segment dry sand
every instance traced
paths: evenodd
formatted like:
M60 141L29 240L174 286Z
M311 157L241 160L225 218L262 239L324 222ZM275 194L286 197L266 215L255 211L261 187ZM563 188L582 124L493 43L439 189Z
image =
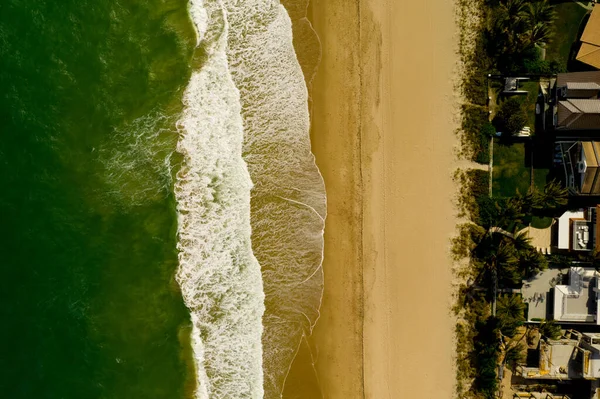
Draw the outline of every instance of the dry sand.
M322 395L329 399L374 398L452 398L454 391L454 321L451 315L452 279L449 244L456 222L452 201L455 191L451 177L455 162L453 73L457 62L453 3L449 0L383 1L312 0L309 16L322 42L323 58L314 83L313 100L313 148L328 191L328 216L325 237L325 289L320 318L309 342ZM290 380L296 386L303 374L292 371ZM294 388L294 397L310 398Z

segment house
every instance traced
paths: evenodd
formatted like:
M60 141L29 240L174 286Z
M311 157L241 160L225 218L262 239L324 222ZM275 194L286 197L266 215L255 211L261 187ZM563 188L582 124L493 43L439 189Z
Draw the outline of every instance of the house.
M554 128L556 131L560 131L568 136L576 137L578 131L591 131L598 130L597 136L600 136L600 71L593 71L591 72L584 72L564 73L558 74L555 81L554 92L555 97L552 112ZM568 134L571 130L575 134Z
M582 368L583 378L592 380L600 378L600 333L583 333L580 343L580 347L583 352L583 363Z
M579 393L572 397L598 399L600 390L600 333L582 333L572 330L567 330L562 338L556 340L545 338L541 338L528 357L527 364L519 365L515 371L516 376L529 380L538 380L537 383L563 385L567 381L571 382L573 388L578 381L587 380L592 382L587 386L590 394L584 394L580 388ZM514 398L529 398L552 399L561 398L568 399L571 395L547 394L543 392L538 393L530 392L519 392L514 394ZM531 383L526 383L519 387L531 387ZM513 389L520 388L513 385Z
M569 271L569 285L555 285L554 290L553 315L555 320L560 323L583 323L600 325L600 318L598 312L598 293L600 286L600 274L593 268L575 267L571 267Z
M600 209L600 205L573 211L566 211L561 215L553 226L555 230L554 235L555 239L554 246L557 250L572 252L589 252L593 250L600 250L600 238L597 233L599 231L598 226L600 220L597 216Z
M556 141L555 146L554 166L564 171L564 185L568 188L571 195L589 196L600 195L600 141Z
M558 340L544 339L540 339L537 351L538 357L538 364L530 367L526 366L519 366L516 370L516 374L527 379L536 379L565 380L582 378L576 363L577 361L576 357L579 340L575 339L562 338Z
M597 7L594 7L585 28L580 40L581 41L581 45L576 57L577 60L600 70L600 12Z

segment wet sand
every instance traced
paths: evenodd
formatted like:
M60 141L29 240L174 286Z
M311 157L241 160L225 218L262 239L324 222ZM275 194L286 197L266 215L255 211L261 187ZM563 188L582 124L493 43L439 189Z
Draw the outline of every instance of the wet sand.
M457 60L453 3L447 0L424 0L419 2L366 0L353 3L340 0L312 0L309 17L322 42L323 57L313 85L313 149L324 177L328 195L328 215L325 237L325 287L321 315L309 342L322 395L326 398L451 398L454 391L454 321L451 315L452 279L449 244L456 222L452 201L455 190L451 177L455 164L453 151L457 141L455 136L453 78ZM298 370L290 372L290 379L296 381L311 372ZM294 388L296 397L314 398L303 394Z

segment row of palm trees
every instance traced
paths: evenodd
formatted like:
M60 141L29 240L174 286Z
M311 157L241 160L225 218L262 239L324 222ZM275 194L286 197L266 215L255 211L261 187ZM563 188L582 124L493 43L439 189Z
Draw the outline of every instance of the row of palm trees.
M568 191L557 182L553 180L544 187L543 191L531 190L523 195L519 193L506 201L502 205L496 204L499 209L497 217L493 226L479 227L475 229L472 238L475 244L472 254L472 258L479 271L473 282L473 286L486 287L492 287L497 284L506 285L518 285L524 278L532 276L547 268L548 264L546 257L536 250L531 244L531 240L525 231L520 230L524 217L537 209L554 209L565 206L568 200Z
M558 181L553 180L546 184L543 190L531 189L525 194L517 192L515 196L508 199L501 205L497 204L498 211L495 225L504 228L511 226L522 224L526 216L531 214L536 211L545 210L553 210L567 205L568 201L568 190L561 185Z
M553 23L558 16L553 6L546 0L539 1L525 0L501 0L493 10L489 20L488 32L492 55L499 58L506 57L510 58L517 54L522 54L536 47L542 47L549 42L553 35Z

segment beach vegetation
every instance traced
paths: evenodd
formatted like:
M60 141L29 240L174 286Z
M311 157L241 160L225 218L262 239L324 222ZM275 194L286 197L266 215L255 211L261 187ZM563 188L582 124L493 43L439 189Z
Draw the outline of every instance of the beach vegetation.
M543 320L540 324L539 329L539 333L543 336L552 339L559 339L562 334L560 325L556 324L555 320Z
M519 287L525 279L547 268L550 258L535 250L523 228L529 224L543 229L552 223L552 216L567 205L567 192L556 182L547 182L548 170L533 174L531 144L512 138L527 125L534 130L536 119L535 109L539 93L539 81L522 82L520 88L528 92L526 96L504 97L498 94L501 86L491 76L498 74L517 76L522 73L545 75L566 71L566 62L551 55L559 41L557 35L560 31L555 0L459 0L459 7L462 14L460 51L464 67L462 85L465 102L462 107L461 140L463 154L473 161L487 164L493 154L493 180L486 170L469 170L458 173L460 188L459 204L462 216L468 217L470 222L459 226L458 236L453 239L453 254L456 260L468 259L468 265L459 270L463 281L455 307L459 320L456 327L457 343L457 396L461 398L496 398L498 391L498 366L522 362L526 350L521 341L528 330L524 328L526 306L521 295L511 294L495 295L496 288ZM556 336L561 330L549 321L540 325L545 336ZM495 301L495 316L490 312ZM498 131L503 132L502 138L496 137ZM521 340L515 337L524 330ZM489 153L492 143L495 154Z
M455 175L455 181L460 187L458 202L460 212L459 217L468 217L471 221L478 222L482 217L489 218L485 215L488 211L495 215L495 205L489 198L489 184L490 176L488 171L476 169L470 169L466 171L458 171ZM482 222L477 224L485 226Z
M461 398L493 398L497 388L497 377L496 372L501 353L501 334L498 324L498 319L491 316L491 308L482 291L476 291L461 295L461 318L456 327L457 355L457 396ZM467 288L463 287L463 291Z
M501 353L500 346L501 339L500 334L499 322L497 318L490 316L483 320L478 320L476 327L477 334L474 338L474 346L473 355L475 367L475 375L473 387L480 396L487 399L495 398L498 387L497 370L500 354Z
M519 0L501 0L495 4L489 4L489 18L484 34L489 57L495 61L494 64L501 73L514 73L526 71L526 65L532 65L541 58L541 53L553 37L555 32L553 23L556 19L557 14L553 6L546 0L539 1Z
M503 335L511 338L515 336L517 332L517 328L523 325L525 321L524 313L526 306L523 302L521 295L509 294L505 294L498 297L497 302L497 317L499 321L499 326L500 330Z
M463 118L462 119L462 142L463 148L467 148L470 155L471 160L480 163L485 164L489 163L490 157L489 146L492 138L496 131L494 127L489 124L488 112L485 107L478 105L464 105L462 111Z
M506 350L504 357L504 362L510 365L512 369L518 364L523 363L526 359L526 346L522 342L518 342L518 343L511 347Z

